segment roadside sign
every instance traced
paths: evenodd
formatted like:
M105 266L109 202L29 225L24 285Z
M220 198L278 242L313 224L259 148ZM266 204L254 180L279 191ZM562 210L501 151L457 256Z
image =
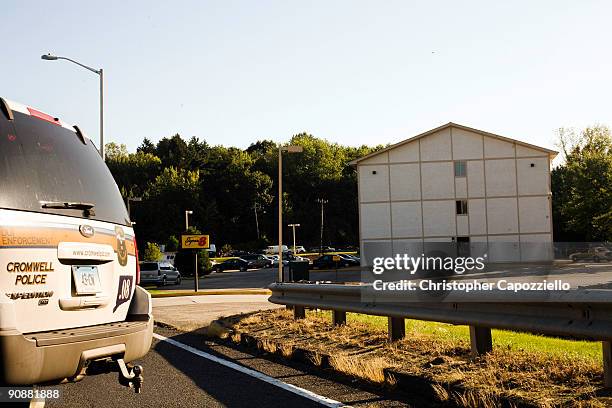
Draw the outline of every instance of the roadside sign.
M342 258L338 255L333 255L333 261L335 262L339 262L341 259Z
M193 234L188 235L181 235L181 249L209 249L209 235Z

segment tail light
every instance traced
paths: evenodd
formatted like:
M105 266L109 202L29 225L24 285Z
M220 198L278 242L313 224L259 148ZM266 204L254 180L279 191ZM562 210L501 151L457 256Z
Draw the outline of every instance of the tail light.
M136 283L137 285L140 284L140 271L139 258L137 244L136 238L134 236L134 242L133 240L135 250L136 266Z

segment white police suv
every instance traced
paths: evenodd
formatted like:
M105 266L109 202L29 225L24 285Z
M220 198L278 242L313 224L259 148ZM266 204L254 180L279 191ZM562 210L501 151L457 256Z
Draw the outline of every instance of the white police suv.
M33 108L0 98L0 383L23 385L66 380L78 380L95 366L117 371L124 385L131 385L139 391L142 378L141 366L132 367L127 363L146 355L151 345L153 325L150 295L139 286L138 256L134 232L117 185L94 144L80 129Z

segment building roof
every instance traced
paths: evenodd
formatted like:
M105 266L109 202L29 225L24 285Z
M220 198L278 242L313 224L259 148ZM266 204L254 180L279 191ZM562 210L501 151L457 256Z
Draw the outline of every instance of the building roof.
M533 149L539 150L546 153L553 158L559 153L557 151L548 149L543 147L531 144L514 139L502 136L484 131L458 124L451 122L423 133L422 133L378 151L372 153L350 162L349 165L355 165L362 161L370 158L419 139L448 128L452 127L479 134L523 146Z

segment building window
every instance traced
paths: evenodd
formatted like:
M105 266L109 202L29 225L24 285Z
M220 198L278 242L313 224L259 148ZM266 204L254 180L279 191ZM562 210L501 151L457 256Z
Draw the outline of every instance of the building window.
M455 177L466 177L466 170L467 166L466 161L455 161L454 163L454 167Z
M459 215L467 215L468 213L468 207L467 200L457 200L456 203L456 214Z

